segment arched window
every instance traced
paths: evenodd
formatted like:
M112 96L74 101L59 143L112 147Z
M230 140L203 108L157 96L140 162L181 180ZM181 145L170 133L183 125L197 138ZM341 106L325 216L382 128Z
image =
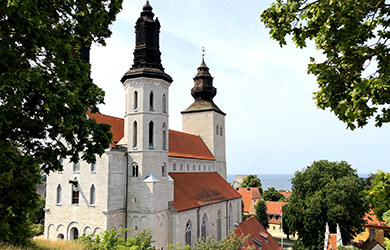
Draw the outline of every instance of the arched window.
M162 149L165 150L167 149L167 130L166 125L167 124L163 123L162 130L162 140L163 146L162 144Z
M185 243L186 245L190 245L191 247L191 224L189 220L186 225L185 232Z
M174 163L173 166L173 171L176 171L176 163Z
M95 205L95 187L93 184L90 189L90 205Z
M137 163L133 163L132 166L132 177L138 177L138 164Z
M73 172L80 172L80 163L78 162L74 163L73 164Z
M63 240L64 239L64 235L61 233L57 235L57 239Z
M166 175L166 165L164 162L161 168L162 170L162 175L160 176L165 177Z
M208 215L204 214L202 219L201 230L201 239L204 240L206 239L207 235L207 226L208 222L207 220L207 216Z
M228 212L228 225L229 233L233 228L233 212L232 205L230 202Z
M136 90L134 93L134 100L133 109L136 110L137 110L138 106L138 94Z
M217 241L220 241L221 239L222 234L221 233L222 226L221 225L221 214L220 210L218 210L217 217Z
M167 105L166 98L165 94L163 94L162 101L162 111L163 113L167 113Z
M91 172L96 172L96 163L92 163L91 166Z
M219 125L217 123L216 128L216 135L220 134L219 133Z
M137 147L137 123L135 120L133 123L133 149L136 149Z
M149 97L150 103L150 111L154 111L154 106L153 108L154 104L153 106L154 100L153 101L154 97L153 91L151 91L150 94L150 99Z
M62 194L62 188L60 184L57 186L57 191L56 198L57 204L61 204Z
M149 126L149 149L154 149L153 138L153 131L154 133L153 128L154 126L152 121L150 121Z
M220 129L220 134L222 137L223 133L223 128L221 124Z
M78 229L75 227L74 226L71 230L71 240L74 240L78 239L79 233Z
M79 204L79 190L76 184L72 184L72 204Z

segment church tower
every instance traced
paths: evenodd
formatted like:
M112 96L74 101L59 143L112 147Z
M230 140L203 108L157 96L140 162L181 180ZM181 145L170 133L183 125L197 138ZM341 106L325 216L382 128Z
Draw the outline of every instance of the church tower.
M201 64L198 68L197 74L194 78L194 86L191 90L191 94L195 100L193 104L189 106L186 110L182 111L182 131L200 136L216 159L216 170L222 177L226 179L226 163L225 140L225 113L220 110L213 100L217 92L216 88L213 85L213 77L209 74L209 69L205 63L204 59L204 55L202 55L202 60Z
M165 247L168 237L168 230L164 230L168 227L168 202L173 200L173 181L167 174L168 158L168 127L168 107L169 89L172 79L169 75L165 73L161 61L161 53L159 47L160 22L155 18L150 5L147 1L135 25L136 43L133 66L126 72L121 81L125 89L126 97L125 120L124 138L119 142L120 146L127 148L128 155L127 204L127 227L135 230L130 233L137 233L144 228L152 228L156 247Z

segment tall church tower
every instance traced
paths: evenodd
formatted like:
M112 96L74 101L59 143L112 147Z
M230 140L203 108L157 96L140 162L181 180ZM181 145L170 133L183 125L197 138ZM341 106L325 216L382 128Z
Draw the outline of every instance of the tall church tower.
M209 69L205 63L203 54L201 64L198 68L197 74L194 78L194 86L191 90L191 94L195 100L193 104L189 106L186 110L182 111L182 131L200 136L216 159L216 170L222 177L226 179L226 163L225 140L225 113L220 110L213 100L217 92L216 88L213 85L213 77L209 74Z
M167 174L168 158L168 107L169 87L172 81L171 77L165 73L161 61L161 53L159 49L159 41L160 25L158 18L154 18L154 14L148 0L135 25L136 43L134 54L134 64L121 79L126 94L125 123L124 137L119 144L123 147L127 147L128 156L127 203L127 227L136 230L131 233L137 233L144 228L152 228L156 247L165 247L168 237L168 230L164 230L168 227L168 202L173 200L173 181Z

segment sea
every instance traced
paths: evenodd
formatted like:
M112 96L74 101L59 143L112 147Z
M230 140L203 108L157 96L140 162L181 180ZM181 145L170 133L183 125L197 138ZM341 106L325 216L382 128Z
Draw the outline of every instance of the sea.
M292 190L291 179L295 176L292 174L258 174L257 176L260 180L261 181L263 190L267 190L268 188L273 187L277 190L287 190L291 191ZM236 175L227 174L227 179L228 183L231 183L236 180ZM359 177L368 178L369 174L362 173L358 173Z

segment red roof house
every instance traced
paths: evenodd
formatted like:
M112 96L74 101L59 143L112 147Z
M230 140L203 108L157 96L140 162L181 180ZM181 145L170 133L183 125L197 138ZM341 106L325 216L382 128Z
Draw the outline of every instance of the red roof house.
M255 214L255 207L259 199L263 199L263 198L260 193L258 188L238 188L237 190L240 194L242 196L242 200L244 205L244 213L253 214Z

